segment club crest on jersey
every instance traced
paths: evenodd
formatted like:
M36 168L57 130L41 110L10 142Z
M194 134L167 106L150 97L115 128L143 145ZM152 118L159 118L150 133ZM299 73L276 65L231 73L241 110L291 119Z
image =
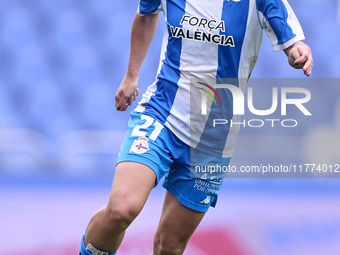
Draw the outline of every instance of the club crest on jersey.
M145 137L139 137L136 141L135 139L131 147L129 152L133 152L139 154L141 154L147 152L149 150L149 146L148 141L149 139Z

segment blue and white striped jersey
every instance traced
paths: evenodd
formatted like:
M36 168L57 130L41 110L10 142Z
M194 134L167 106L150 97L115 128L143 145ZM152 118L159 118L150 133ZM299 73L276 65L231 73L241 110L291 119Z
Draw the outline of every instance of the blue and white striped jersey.
M136 111L158 116L173 133L184 142L194 148L206 151L208 154L219 157L232 157L239 125L222 125L212 128L212 120L217 117L219 119L231 119L235 122L240 121L240 115L233 115L231 92L227 90L216 89L224 105L215 106L212 100L207 100L207 115L202 115L200 110L201 100L200 95L196 100L192 100L192 80L199 80L203 82L210 80L217 84L219 79L233 78L238 81L235 85L240 87L243 91L257 59L262 39L263 30L265 30L272 43L273 51L281 50L290 46L297 41L305 38L301 27L287 0L139 0L138 14L143 15L164 11L166 28L163 40L159 67L156 80L148 89L137 107ZM193 107L193 102L197 102L197 106ZM200 90L196 93L206 93Z

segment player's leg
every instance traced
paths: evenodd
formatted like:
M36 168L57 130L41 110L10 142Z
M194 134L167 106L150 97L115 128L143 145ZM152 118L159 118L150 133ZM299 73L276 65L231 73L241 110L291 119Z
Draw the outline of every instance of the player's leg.
M215 207L217 200L218 192L226 173L218 171L207 172L206 170L200 172L196 166L228 166L231 158L219 158L211 156L199 151L193 150L188 147L183 146L182 150L175 149L171 150L174 161L169 171L166 175L163 185L167 190L166 196L160 222L154 240L154 246L153 255L174 255L183 254L189 239L197 227L210 206ZM217 168L222 170L222 167Z
M92 218L87 228L85 236L85 245L90 243L96 248L101 251L106 251L112 253L116 252L123 238L126 229L139 213L143 207L151 190L154 186L156 182L156 173L148 167L142 164L134 162L120 162L117 166L108 203L107 206L99 210Z
M154 242L153 255L173 255L178 255L183 253L190 238L199 224L206 212L200 212L190 209L179 203L175 196L171 192L167 191L165 197L163 209L159 224L154 238Z
M109 199L107 206L98 211L91 220L86 231L85 238L85 244L91 243L97 250L113 253L117 250L124 236L125 230L139 213L144 205L151 190L159 181L170 168L170 166L173 162L169 154L168 143L170 131L165 128L153 117L137 112L133 111L128 125L129 129L122 143L118 158L118 162ZM81 244L82 255L88 254L84 246L84 241Z

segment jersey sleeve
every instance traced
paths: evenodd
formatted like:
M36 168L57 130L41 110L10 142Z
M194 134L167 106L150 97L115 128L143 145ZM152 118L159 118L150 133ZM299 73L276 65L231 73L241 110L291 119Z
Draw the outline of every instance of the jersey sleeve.
M161 0L140 0L139 3L137 13L142 16L148 14L154 14L158 13L162 11Z
M275 51L286 49L297 41L305 39L303 31L299 22L295 14L287 1L288 0L256 0L260 23L263 28L266 32L268 36L271 41L274 52Z

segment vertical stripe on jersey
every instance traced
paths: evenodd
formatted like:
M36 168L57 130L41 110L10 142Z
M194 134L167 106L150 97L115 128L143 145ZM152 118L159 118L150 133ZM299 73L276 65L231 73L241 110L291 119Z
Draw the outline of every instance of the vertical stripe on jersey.
M224 34L226 37L233 36L235 47L219 45L218 62L218 67L216 77L217 78L216 83L227 84L232 84L238 86L238 74L239 64L247 23L249 8L249 0L242 0L238 2L230 1L224 1L221 20L225 20L226 26L226 32L220 31L220 34ZM225 147L229 132L238 134L237 133L239 126L230 127L230 121L233 117L233 100L231 92L227 89L215 89L222 99L222 105L212 105L209 117L206 123L204 132L201 137L200 144L196 147L202 149L211 147L215 150L221 152L221 157ZM214 119L223 119L228 120L228 123L223 125L217 125L213 128Z
M206 82L209 79L215 81L216 72L218 67L218 52L219 48L217 44L204 42L196 40L184 39L182 43L180 66L181 75L178 83L179 87L175 97L174 105L184 105L191 101L193 94L191 90L195 90L198 83L193 83L193 79ZM186 111L179 107L173 107L166 124L179 138L191 146L195 148L203 131L208 115L201 115L200 111L195 113L195 105L190 103L190 111ZM219 23L222 14L223 0L213 0L209 1L201 1L198 3L194 1L186 1L185 14L189 17L200 19L204 18L208 20L217 20ZM218 34L220 30L214 30L210 31L208 27L201 26L194 28L187 21L182 24L183 30L192 32L196 30L213 34ZM183 131L190 134L190 140L186 137L182 135ZM177 120L186 120L188 125L183 125ZM175 126L170 124L176 123Z
M238 79L239 87L244 92L249 77L256 62L258 56L263 34L261 25L258 20L258 13L256 7L256 0L249 0L249 11L247 24L247 28L245 32L244 39L241 52L239 64L238 73L239 81ZM239 129L241 125L232 126L229 131L229 132L222 156L223 157L230 157L233 152L235 147L236 139ZM234 115L232 119L233 123L241 123L241 115Z
M185 1L181 0L167 0L165 4L166 4L166 10L167 30L169 38L165 54L165 58L162 66L159 73L158 78L161 82L156 82L157 88L154 93L147 105L145 112L149 110L152 112L156 111L159 116L160 116L164 122L169 115L175 98L178 87L177 83L180 77L180 59L182 44L182 38L173 38L171 35L171 29L169 24L180 27L180 23L181 19L185 12ZM162 79L166 81L166 82L161 81ZM167 14L171 13L171 15Z
M219 58L218 63L217 78L238 78L238 70L240 57L243 44L244 37L246 29L249 9L249 0L242 0L238 2L230 1L225 1L223 7L222 18L226 23L226 31L221 33L227 36L232 35L234 39L235 43L235 47L225 46L219 46ZM233 62L229 63L232 58Z

